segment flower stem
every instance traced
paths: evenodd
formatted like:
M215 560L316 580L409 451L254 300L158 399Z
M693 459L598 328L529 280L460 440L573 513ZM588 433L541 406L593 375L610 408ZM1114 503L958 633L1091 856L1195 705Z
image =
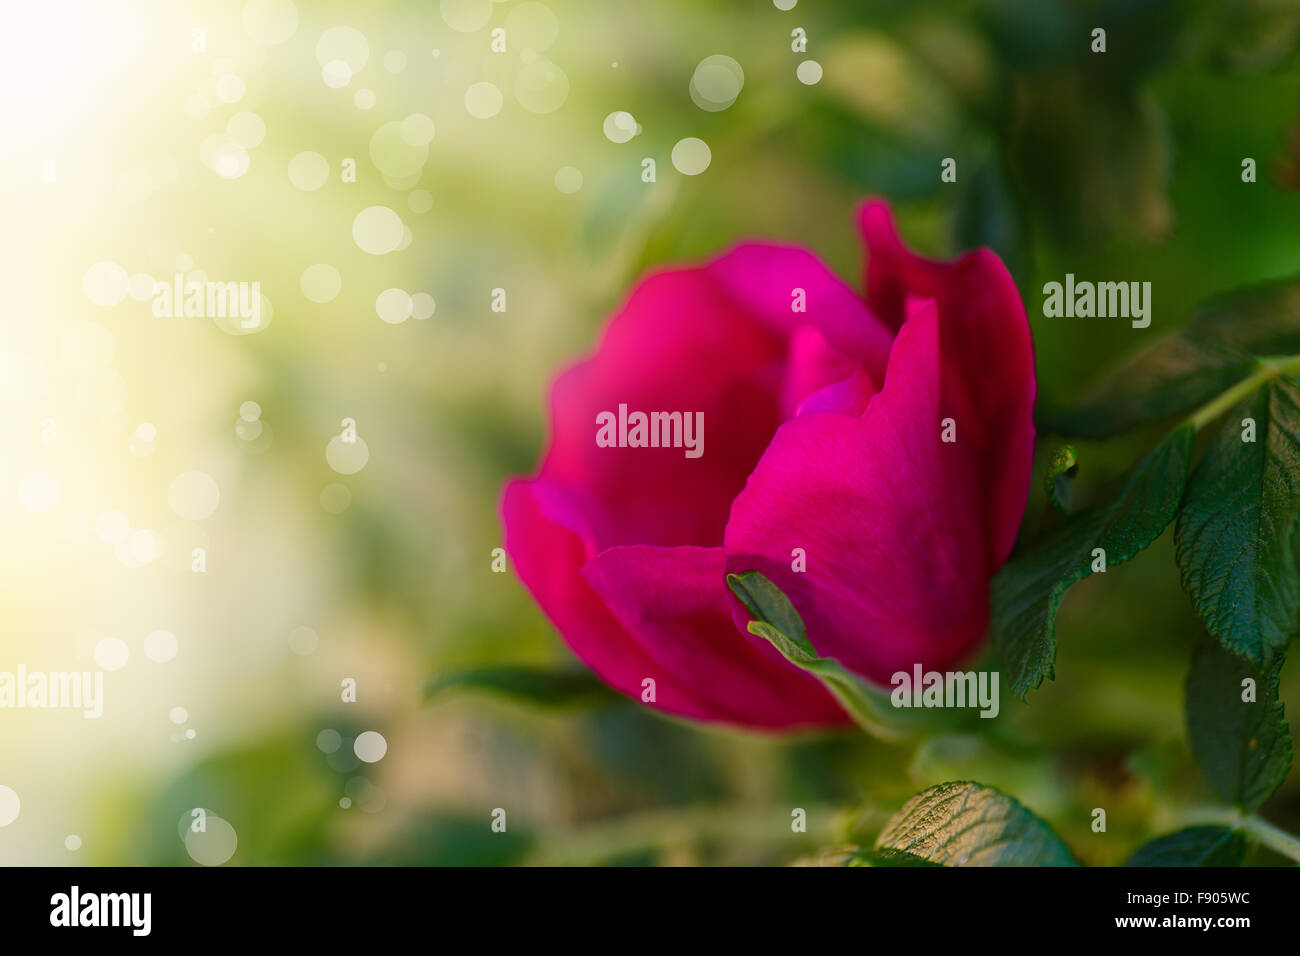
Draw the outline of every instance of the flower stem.
M1257 816L1244 817L1240 827L1259 843L1300 864L1300 839L1286 832Z
M1189 809L1178 815L1180 826L1215 824L1241 830L1256 842L1269 848L1281 855L1300 863L1300 839L1290 834L1256 815L1243 816L1238 810L1222 807L1199 807Z
M1187 420L1198 431L1215 420L1240 401L1273 379L1280 376L1300 372L1300 355L1259 358L1257 370L1235 385L1227 389L1193 413Z

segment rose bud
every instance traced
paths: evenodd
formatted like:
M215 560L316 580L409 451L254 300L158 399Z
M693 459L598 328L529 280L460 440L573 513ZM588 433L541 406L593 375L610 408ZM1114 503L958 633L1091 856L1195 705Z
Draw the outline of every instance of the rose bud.
M801 615L815 650L884 689L899 670L945 670L970 658L987 635L989 582L1012 549L1031 481L1035 380L1028 322L1014 283L997 256L982 248L947 264L919 258L903 246L885 204L870 200L858 213L867 248L866 295L861 298L806 249L746 242L701 267L660 270L641 281L609 322L596 353L561 374L551 391L550 442L536 477L510 481L502 499L507 549L522 580L575 653L612 687L674 715L773 729L845 724L848 718L822 684L745 628L751 616L729 592L725 574L757 569L783 589Z

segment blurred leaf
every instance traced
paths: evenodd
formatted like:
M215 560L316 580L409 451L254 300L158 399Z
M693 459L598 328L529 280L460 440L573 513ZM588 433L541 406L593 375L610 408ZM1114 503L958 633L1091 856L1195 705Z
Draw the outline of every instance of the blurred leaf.
M995 160L982 164L967 178L957 205L953 226L954 242L958 252L985 246L998 255L1017 282L1023 282L1029 274L1029 247L1025 237L1026 227L1000 166Z
M1278 696L1280 657L1268 671L1258 671L1209 640L1203 640L1194 655L1186 686L1186 709L1189 738L1193 752L1217 794L1251 814L1268 799L1287 776L1292 760L1292 744L1282 702ZM1255 693L1252 700L1245 701L1244 681L1254 680Z
M1055 644L1053 623L1062 598L1072 585L1093 573L1094 549L1103 548L1106 570L1131 558L1157 538L1173 517L1185 485L1194 431L1188 424L1173 431L1132 470L1112 502L1078 514L1008 562L994 578L991 593L991 628L995 648L1010 678L1013 692L1023 699L1028 690L1039 687L1045 677L1054 677Z
M1085 246L1098 239L1119 236L1144 241L1160 240L1167 235L1173 218L1168 196L1171 147L1167 120L1159 102L1139 86L1125 87L1106 81L1105 67L1093 75L1080 69L1016 76L1011 93L1017 104L1007 163L1019 172L1028 207L1050 235L1066 248ZM1111 61L1110 53L1093 57L1100 62ZM1072 122L1062 123L1061 116L1071 116Z
M1175 538L1183 585L1206 627L1226 649L1260 666L1283 652L1297 628L1300 609L1300 576L1296 569L1292 541L1300 511L1300 388L1276 379L1238 409L1217 436L1193 474L1176 523ZM1255 441L1242 441L1244 417L1254 419Z
M1148 239L1166 235L1173 215L1167 197L1171 149L1163 111L1147 90L1147 79L1180 46L1187 9L1185 0L1150 0L1144 3L1110 0L1084 4L1053 0L1002 0L977 4L976 9L1006 71L1004 98L1014 104L1002 120L1009 168L1014 169L1033 212L1065 243L1131 232ZM1106 52L1092 53L1092 28L1106 28Z
M519 863L535 842L533 835L512 825L502 832L493 831L486 812L482 818L442 814L433 814L404 826L383 855L385 865L408 866L505 866Z
M1291 0L1237 0L1232 3L1205 2L1198 4L1200 14L1188 39L1187 47L1190 57L1204 60L1217 67L1235 70L1264 70L1274 68L1284 63L1294 54L1300 34L1300 5Z
M152 865L176 866L193 864L182 840L193 809L200 806L228 821L237 833L238 845L230 865L335 865L348 860L332 847L327 835L339 812L338 799L344 788L343 777L330 769L327 759L313 744L311 734L283 734L266 739L249 746L223 750L205 758L178 775L166 786L143 815L141 832L136 842Z
M1209 400L1249 375L1257 363L1252 357L1234 352L1224 353L1195 340L1190 331L1161 341L1094 386L1080 403L1069 409L1041 409L1036 417L1040 426L1058 433L1094 439L1105 438L1134 427L1191 409Z
M1073 445L1066 444L1058 447L1053 453L1048 463L1044 481L1045 489L1048 499L1062 514L1069 513L1071 493L1071 480L1077 472L1077 452Z
M1195 408L1250 375L1258 367L1257 356L1300 353L1300 277L1257 286L1212 300L1198 309L1183 332L1165 338L1144 349L1092 386L1081 401L1069 409L1038 409L1038 424L1055 432L1089 438L1104 438L1140 425Z
M942 160L948 153L940 142L917 142L856 116L849 108L835 101L815 100L801 113L798 131L803 147L833 174L866 193L883 193L897 200L922 198L934 195L940 188L939 169Z
M731 793L724 769L708 746L708 738L690 723L665 719L657 709L638 706L624 706L584 712L577 717L572 737L583 742L592 770L604 783L602 787L582 791L580 805L592 816L611 812L610 797L622 795L616 806L645 808L722 801Z
M475 690L512 698L532 705L557 708L603 706L627 700L589 672L552 670L519 666L497 666L471 669L435 678L425 686L426 702L449 691Z
M1131 856L1126 865L1136 867L1194 867L1241 866L1245 856L1246 842L1242 834L1229 828L1220 826L1197 826L1178 831L1155 839L1142 846Z
M826 97L844 106L855 118L859 127L864 123L896 138L904 145L940 145L957 120L957 104L943 82L903 45L898 38L877 30L837 35L822 52L819 58L825 68L825 78L820 87ZM938 186L938 163L928 169L933 189Z
M942 714L893 707L889 694L867 683L834 660L818 656L807 636L802 619L787 597L777 586L758 571L747 571L740 574L727 574L727 582L734 594L757 619L749 623L748 632L767 640L791 663L817 676L860 727L876 736L895 738L945 719Z
M1069 851L1047 824L1012 798L994 789L972 782L953 782L935 786L913 797L890 821L877 839L876 850L902 852L931 863L956 866L1077 866Z
M1290 276L1285 278L1251 286L1211 299L1197 309L1185 334L1212 347L1260 356L1300 353L1300 276Z
M1011 69L1030 70L1040 69L1079 57L1078 30L1067 4L1062 0L999 0L999 2L983 2L974 6L984 31L997 53L999 61Z
M993 735L976 731L962 733L934 734L919 742L908 769L908 777L913 780L942 780L969 779L977 776L988 786L1034 799L1041 806L1060 805L1067 798L1066 787L1060 778L1058 762L1046 753L993 739Z

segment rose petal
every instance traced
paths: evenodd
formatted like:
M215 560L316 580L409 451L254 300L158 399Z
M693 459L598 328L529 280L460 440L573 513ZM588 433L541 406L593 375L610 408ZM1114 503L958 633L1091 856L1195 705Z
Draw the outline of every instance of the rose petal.
M859 370L842 381L827 386L811 395L798 407L796 414L802 415L814 412L833 412L859 417L863 415L877 391L874 383L865 371Z
M665 708L681 715L704 719L715 713L706 703L696 700L674 673L664 673L626 632L580 573L594 551L584 507L569 491L544 480L515 480L506 485L502 502L502 513L506 530L506 548L518 576L578 657L611 687L639 700L644 676L658 677L657 696Z
M609 549L595 556L583 569L584 577L655 666L642 675L660 681L668 675L685 683L691 696L709 709L711 719L773 729L844 724L848 718L817 679L788 663L766 642L736 632L726 598L723 548L629 546ZM676 709L661 694L658 703L667 709Z
M785 379L782 390L782 402L783 418L792 417L809 397L828 387L853 377L860 372L861 367L857 362L831 347L823 335L815 326L805 325L795 329L792 335ZM860 373L869 380L870 376ZM876 391L873 384L870 391Z
M566 371L555 384L551 399L552 440L539 476L586 490L602 517L595 525L600 549L619 544L719 545L729 507L781 418L778 393L785 362L786 342L748 315L702 269L665 271L642 281L611 322L594 357ZM687 458L684 448L598 448L596 416L605 410L617 414L621 403L631 412L703 412L703 458Z
M740 244L707 266L709 273L718 280L736 302L788 338L799 325L810 324L816 327L834 350L857 361L879 384L883 379L894 331L881 322L848 285L833 273L813 254L799 247L753 242ZM793 312L795 289L804 290L806 312Z
M860 419L841 414L809 413L783 424L732 509L725 540L727 571L760 570L785 590L804 618L810 639L819 652L884 686L897 670L910 670L914 663L941 670L964 659L982 638L987 618L986 590L991 570L983 530L976 460L971 446L940 441L940 320L933 303L924 303L902 327L891 356L885 384ZM807 571L792 572L790 555L793 548L806 549ZM739 627L747 617L735 601L732 606Z
M971 252L951 263L934 262L915 255L902 244L887 205L875 199L862 205L858 216L868 250L867 300L873 311L889 323L901 323L908 296L935 299L939 314L945 406L956 421L958 444L973 445L981 468L977 476L987 520L990 555L996 567L1010 554L1021 521L1031 478L1034 432L1032 413L1036 390L1031 337L1025 311L1014 282L1000 260L985 248Z

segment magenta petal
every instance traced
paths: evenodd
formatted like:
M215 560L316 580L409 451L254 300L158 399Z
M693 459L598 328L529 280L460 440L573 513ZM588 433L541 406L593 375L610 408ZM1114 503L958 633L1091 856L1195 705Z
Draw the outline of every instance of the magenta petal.
M551 397L551 442L539 476L585 490L600 517L594 527L599 548L632 543L719 545L729 507L781 418L779 391L787 353L784 339L742 310L702 268L661 272L641 282L609 324L595 356L567 370L556 382ZM604 448L596 446L596 416L605 411L617 413L620 403L630 411L702 413L704 420L704 457L687 459L683 448Z
M804 325L794 330L791 338L787 369L782 390L783 419L791 417L808 398L827 387L843 381L860 372L860 364L831 347L823 335L814 325Z
M815 325L832 348L860 363L878 384L882 380L894 332L879 320L849 286L830 271L819 259L803 248L763 243L743 243L706 267L734 300L786 337L802 324ZM805 312L794 312L795 290L803 290Z
M725 540L727 571L760 570L784 589L804 618L809 636L817 650L883 686L897 670L910 670L915 663L941 670L964 659L982 639L987 616L986 590L992 570L984 537L977 462L968 446L940 442L940 322L933 303L926 303L902 327L891 356L885 384L860 419L841 414L809 413L783 424L732 509ZM806 552L806 572L791 571L791 553L798 547ZM739 626L747 615L735 613Z
M693 699L702 702L710 719L772 729L843 724L848 718L817 679L788 663L769 645L736 631L726 599L723 548L628 546L603 551L588 562L582 574L652 664L640 676L654 679L661 689L666 679L682 681ZM660 690L657 704L665 709L681 712Z
M578 657L612 687L639 700L642 677L659 671L646 653L633 641L581 575L581 569L593 552L583 509L571 491L544 481L515 480L506 485L501 506L506 532L506 550L520 579ZM684 715L705 718L713 711L693 698L674 674L663 674L657 691L664 706Z
M842 381L827 386L809 396L796 410L797 416L815 412L833 412L859 417L863 415L876 391L875 384L866 372L859 370Z
M997 567L1009 555L1019 528L1031 478L1034 432L1032 413L1036 389L1030 329L1017 288L1001 261L987 249L974 250L951 263L934 262L915 255L902 244L887 205L877 199L863 204L858 216L867 247L867 301L886 322L901 323L909 297L932 298L937 303L940 325L944 411L956 420L958 443L973 447L981 467L974 479L981 489L991 559Z
M906 247L899 236L889 207L883 200L873 199L863 203L858 210L859 227L867 248L867 257L865 274L866 300L873 312L885 323L894 328L900 327L906 317L906 300L910 297L934 298L952 269L951 265L930 260L918 256Z

